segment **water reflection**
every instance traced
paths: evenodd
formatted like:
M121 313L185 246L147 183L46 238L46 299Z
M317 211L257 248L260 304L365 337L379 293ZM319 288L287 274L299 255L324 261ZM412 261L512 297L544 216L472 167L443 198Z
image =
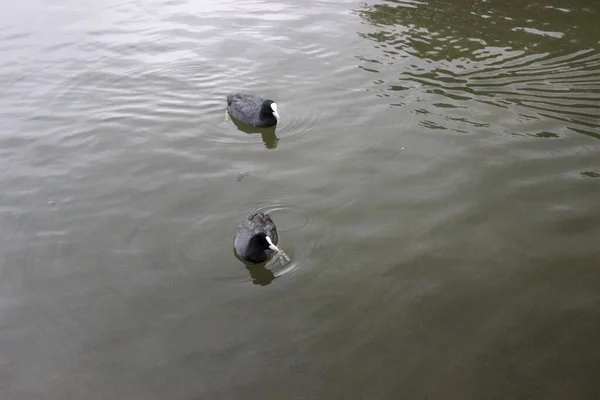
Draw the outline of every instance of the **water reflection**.
M475 102L505 109L515 119L526 121L543 121L552 120L565 131L580 133L600 139L600 124L597 117L600 94L600 55L597 26L593 21L600 9L597 3L589 1L576 8L559 8L523 1L512 3L497 1L474 3L464 6L448 0L435 0L428 2L390 0L380 4L366 5L356 12L370 25L369 31L359 34L374 43L377 52L359 55L361 69L378 75L374 82L378 96L393 98L392 105L403 106L414 99L413 93L444 96L448 102L434 104L440 118L452 120L456 113L454 109ZM540 130L539 138L558 137L559 133L553 132L549 135ZM435 122L423 120L422 127L438 127Z
M245 264L245 266L250 275L252 279L253 284L257 285L264 286L271 284L273 280L277 278L273 272L270 269L266 268L266 263L262 264Z
M260 263L251 263L244 260L238 255L233 247L232 252L236 259L243 263L246 269L250 275L253 284L262 286L266 286L272 283L278 276L275 275L274 272L267 268L268 264L273 260L279 259L279 255L276 254L272 256L264 262Z
M250 135L255 134L260 134L262 138L264 144L267 149L275 149L277 146L279 140L275 133L277 126L265 128L256 127L242 123L229 116L229 118L239 130L246 133Z
M234 248L233 252L234 256L241 262L243 263L246 269L250 275L253 284L261 286L266 286L270 284L278 277L267 266L273 258L270 259L262 263L256 264L247 262L240 258L237 254Z
M596 178L600 177L600 173L599 173L592 171L583 171L585 172L581 172L581 176L586 177L592 178Z
M389 0L380 4L366 5L358 11L359 15L371 24L379 28L377 32L365 35L379 42L390 42L395 45L402 44L410 45L400 49L409 53L421 55L426 54L433 60L445 60L454 59L459 54L487 46L498 46L526 50L572 52L574 48L597 48L597 32L593 23L597 12L597 1L587 1L591 8L579 7L570 9L566 8L557 8L524 0L508 3L495 0L461 5L449 0L433 0L428 2ZM554 39L566 39L558 42Z

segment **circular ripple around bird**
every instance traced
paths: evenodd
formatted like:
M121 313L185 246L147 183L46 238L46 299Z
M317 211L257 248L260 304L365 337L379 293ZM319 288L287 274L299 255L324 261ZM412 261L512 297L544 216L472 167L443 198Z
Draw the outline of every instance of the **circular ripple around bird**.
M291 205L279 202L272 202L266 203L254 204L246 211L247 215L259 212L268 213L272 218L278 227L278 232L285 233L283 232L302 230L306 229L312 223L310 215L299 208Z
M267 264L267 268L271 269L276 277L299 274L309 272L311 264L309 260L313 253L326 245L318 233L322 230L322 225L320 219L300 208L282 202L272 201L251 204L244 215L248 215L258 212L264 212L270 214L277 226L279 237L279 241L278 246L290 257L291 261L282 266L275 257Z
M304 101L297 99L290 101L281 100L277 101L281 120L276 127L266 129L246 127L241 128L225 114L226 105L223 100L223 110L214 120L213 128L209 129L208 140L229 145L246 146L260 142L261 136L264 143L269 147L273 148L275 142L279 140L287 142L301 142L310 141L313 136L329 131L330 127L339 126L346 123L343 117L343 109L334 102L325 99L321 100L317 98ZM309 101L315 104L321 104L317 107L316 105L306 106Z

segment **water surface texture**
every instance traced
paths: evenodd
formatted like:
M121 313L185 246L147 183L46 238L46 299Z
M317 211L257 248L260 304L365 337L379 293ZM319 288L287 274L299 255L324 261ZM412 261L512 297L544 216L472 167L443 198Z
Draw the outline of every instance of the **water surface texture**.
M0 169L0 391L3 399L595 399L600 395L600 4L597 0L501 1L316 1L68 0L56 1L24 0L0 5ZM292 261L247 268L233 255L233 236L240 219L252 211L269 211L279 228L281 247ZM246 131L225 117L225 95L237 91L259 94L277 101L282 119L276 130Z

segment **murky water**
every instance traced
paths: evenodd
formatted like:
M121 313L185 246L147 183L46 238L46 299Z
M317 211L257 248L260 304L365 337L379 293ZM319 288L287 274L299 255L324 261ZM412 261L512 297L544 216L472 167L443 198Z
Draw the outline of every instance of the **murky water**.
M600 245L600 4L594 0L456 2L451 0L358 2L352 1L175 1L25 1L0 5L0 167L3 171L0 195L0 388L4 399L424 399L594 399L600 397ZM247 269L232 255L235 227L248 212L269 211L280 229L280 245L293 261ZM275 132L244 132L225 117L225 95L237 91L256 93L277 100L282 120Z

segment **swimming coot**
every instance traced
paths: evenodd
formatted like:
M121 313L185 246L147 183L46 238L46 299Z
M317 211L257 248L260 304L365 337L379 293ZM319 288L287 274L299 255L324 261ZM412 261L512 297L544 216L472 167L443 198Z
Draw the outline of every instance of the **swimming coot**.
M243 123L257 127L268 127L275 126L278 122L280 118L277 109L277 105L274 101L253 95L241 94L227 95L228 111L233 118Z
M246 217L243 222L239 225L234 241L234 248L237 256L244 261L252 263L261 263L269 259L274 252L280 253L286 258L285 254L276 246L278 239L277 228L268 214L259 212Z

